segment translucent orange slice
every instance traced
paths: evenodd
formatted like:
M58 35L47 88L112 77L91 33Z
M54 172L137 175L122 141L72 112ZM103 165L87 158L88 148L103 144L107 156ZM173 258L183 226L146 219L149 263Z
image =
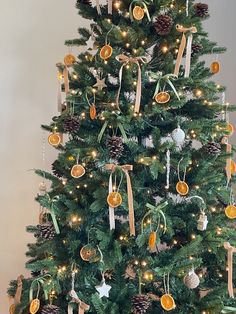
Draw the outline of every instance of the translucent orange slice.
M157 235L155 231L152 231L149 236L149 248L152 250L156 249L155 248L156 243Z
M233 124L229 123L226 128L226 130L230 133L226 136L231 136L234 132L235 129Z
M55 132L57 133L51 133L48 137L48 141L50 145L54 146L58 146L61 142L61 137L60 133Z
M143 8L139 6L135 6L133 9L133 15L134 19L138 20L142 20L144 16L144 10Z
M94 120L96 117L96 107L94 104L90 106L90 116L91 120Z
M232 175L236 173L236 163L232 160L231 159L230 170L230 171Z
M156 102L160 104L164 104L168 102L169 102L170 98L170 97L169 93L165 92L161 92L157 94L156 93L155 98Z
M217 61L215 61L211 63L211 68L210 66L211 71L213 74L217 74L220 70L220 63Z
M236 206L232 205L228 205L225 209L225 213L226 215L229 219L233 219L236 218Z
M187 183L183 181L179 181L176 185L176 189L179 194L183 196L187 195L189 191L189 187Z
M161 298L161 305L164 310L169 311L175 308L175 302L172 296L168 294L164 294Z
M110 45L106 45L102 47L100 51L100 57L104 60L106 60L110 58L112 54L113 50L113 49Z
M74 55L70 54L66 55L64 58L64 62L66 66L71 66L75 63L76 59Z
M82 177L85 173L85 168L81 165L74 165L71 170L71 176L74 178L78 178Z
M107 198L107 202L110 207L114 208L120 206L122 203L122 197L120 193L118 192L113 192L109 193L109 194Z
M30 314L34 314L37 313L40 307L40 301L39 299L35 299L31 301L30 308Z

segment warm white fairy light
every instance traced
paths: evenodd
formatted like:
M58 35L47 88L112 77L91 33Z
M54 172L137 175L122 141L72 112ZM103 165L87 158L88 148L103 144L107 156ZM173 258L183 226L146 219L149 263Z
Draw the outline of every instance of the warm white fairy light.
M127 31L122 31L122 36L125 37L127 36Z
M165 53L167 53L168 49L168 47L167 46L163 46L162 48L162 52Z
M121 5L120 1L115 1L114 3L114 7L117 9L119 9Z
M144 268L145 267L147 266L147 262L146 261L142 261L141 264Z
M192 234L191 237L192 240L195 240L196 239L196 235L194 234Z
M91 152L91 154L93 158L97 157L97 150L96 152L95 150Z

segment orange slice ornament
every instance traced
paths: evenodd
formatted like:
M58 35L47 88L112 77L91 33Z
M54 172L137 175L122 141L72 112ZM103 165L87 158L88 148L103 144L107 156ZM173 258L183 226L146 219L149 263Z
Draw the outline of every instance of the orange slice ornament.
M67 54L64 58L64 62L66 66L70 67L71 66L75 63L76 59L74 55L70 54Z
M157 233L154 231L152 231L149 236L149 246L150 250L154 250L155 248L157 236Z
M85 169L82 165L78 164L77 164L73 166L71 170L71 176L74 178L78 178L82 177L85 173Z
M176 305L175 306L175 302L173 298L170 294L164 294L161 298L161 300L160 298L162 308L167 311L171 311L171 310L175 309Z
M160 104L165 104L169 102L170 98L170 96L168 92L162 91L164 92L159 92L159 93L155 95L155 101Z
M106 44L106 45L102 47L100 51L100 55L101 59L106 60L110 58L113 52L113 48L110 45Z
M80 255L82 259L83 260L89 262L96 262L100 260L101 258L100 254L98 250L95 246L91 244L86 244L88 245L83 246L80 251Z
M40 301L37 297L35 300L34 298L31 302L30 307L30 314L34 314L37 313L40 307Z
M107 198L107 202L110 207L115 208L121 205L123 200L122 201L122 197L120 193L118 192L113 192L109 193L109 194Z
M53 146L56 147L60 144L62 139L61 138L61 134L57 132L55 132L51 133L48 137L48 143Z
M234 175L236 172L236 163L232 160L231 159L230 169L231 175Z
M183 196L187 195L189 192L189 188L188 184L184 181L179 181L176 185L176 189L179 194Z
M11 314L15 314L15 307L16 309L15 304L12 304L9 309L9 313Z
M213 61L215 62L212 62L210 67L211 73L216 74L220 71L220 63L217 61Z
M230 219L232 219L236 218L236 206L231 204L232 205L228 205L225 209L225 215Z
M93 120L96 118L96 108L95 104L92 104L90 107L90 113L89 111L90 115L90 119Z
M226 126L226 130L230 133L227 135L228 137L232 136L235 130L234 125L232 123L228 123L227 128Z
M144 15L145 13L143 8L139 6L135 6L133 9L133 15L134 19L139 21L143 19L144 17Z

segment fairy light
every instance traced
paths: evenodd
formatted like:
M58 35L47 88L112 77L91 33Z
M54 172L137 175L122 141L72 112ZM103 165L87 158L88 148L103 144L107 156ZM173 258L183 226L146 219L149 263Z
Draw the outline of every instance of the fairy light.
M217 275L221 278L224 276L222 275L224 274L220 273Z
M142 261L141 264L144 268L145 267L147 266L147 262L146 261Z
M193 257L191 256L189 256L189 260L193 260Z
M131 67L128 65L126 65L126 69L129 69Z
M151 224L151 219L147 219L147 223L150 224Z
M117 9L119 9L121 5L120 1L116 1L115 3L114 1L114 7Z
M137 260L135 260L134 263L135 265L139 265L139 261Z
M140 163L143 163L144 162L144 158L140 158Z
M163 53L167 53L168 51L168 47L167 46L163 46L161 50L162 50Z
M92 157L95 158L97 157L97 152L95 150L91 152Z
M214 212L212 213L216 212L216 208L215 207L211 207L211 212Z
M177 49L175 49L175 54L178 54L179 50Z
M145 40L142 40L141 43L141 45L145 45Z
M81 116L83 119L86 117L86 113L84 112L83 113L82 111Z
M212 249L210 248L208 248L208 252L211 253L212 251Z
M124 236L121 235L119 238L119 240L123 241L124 240Z
M62 184L65 185L66 185L67 181L68 180L64 178L63 180L62 178Z
M133 84L135 87L137 85L137 81L134 81Z
M87 184L84 184L84 188L87 188Z
M194 92L195 96L200 98L202 95L202 90L198 89L197 88Z
M90 174L89 177L92 178L93 178L93 174Z
M146 280L150 280L149 281L153 280L153 274L150 272L146 272L143 274L143 278Z
M134 54L137 54L137 49L133 49Z
M191 237L192 240L195 240L196 239L196 235L194 234L192 234Z
M127 49L128 48L130 47L130 43L126 43L125 45Z
M70 189L69 194L72 194L74 192L71 190Z
M127 31L122 31L122 36L125 37L127 36Z
M107 65L108 63L108 61L106 60L104 60L104 64Z
M195 185L195 189L198 190L200 189L200 186L199 185Z
M155 160L157 159L157 156L152 156L152 159Z
M58 72L57 76L59 80L62 80L64 77L62 72Z
M175 238L173 241L174 246L175 245L179 244L178 243L178 242Z
M80 221L83 219L80 219L82 218L77 215L73 215L71 218L71 222L74 223L82 222Z
M73 89L72 88L71 92L74 96L76 93L77 92Z
M170 6L171 10L172 9L175 7L173 3L171 3Z
M179 43L180 43L180 39L176 39L176 42Z
M218 227L217 227L216 231L217 235L221 235L222 233L222 228Z
M74 80L78 79L78 75L77 74L74 74L72 75L73 79L76 79Z
M111 19L107 19L107 21L110 25L111 23Z

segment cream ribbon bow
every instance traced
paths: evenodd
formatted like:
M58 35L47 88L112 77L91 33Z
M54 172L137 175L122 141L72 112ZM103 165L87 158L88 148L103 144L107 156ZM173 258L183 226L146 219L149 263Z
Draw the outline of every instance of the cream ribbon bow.
M184 77L187 78L189 77L190 72L191 58L192 48L192 44L193 34L196 33L197 33L197 28L194 26L188 28L178 24L176 26L176 30L179 32L183 33L180 46L178 52L177 58L175 66L174 75L178 76L179 75L179 71L183 55L186 45L187 43L186 54L185 69L185 73ZM189 32L188 41L187 41L185 33L188 32Z
M118 166L125 174L126 175L127 187L128 204L129 212L129 218L130 234L131 236L135 236L135 222L134 213L133 198L133 194L130 176L129 175L129 171L133 171L133 166L131 165L124 165L110 164L106 164L106 169L111 171L109 182L109 193L112 192L112 174ZM114 208L110 207L109 206L109 210L110 230L115 229L115 221Z
M69 294L71 296L72 300L71 302L73 303L77 303L78 305L78 314L84 314L84 312L89 310L90 308L90 306L85 303L79 299L79 298L76 292L74 291L76 290L71 290ZM68 314L73 314L73 308L70 303L68 306Z
M141 71L140 62L142 63L146 63L148 62L146 57L144 56L130 57L123 54L119 54L121 55L116 56L116 60L122 63L119 73L119 78L120 84L117 95L116 100L117 107L119 107L119 100L121 89L123 72L123 68L129 63L134 63L137 65L138 69L138 75L136 89L136 97L134 111L136 113L138 113L140 108L141 98Z
M224 244L224 248L228 251L227 263L228 269L228 292L230 297L233 298L234 298L233 283L233 253L236 253L236 248L232 246L231 246L229 242L225 242Z

